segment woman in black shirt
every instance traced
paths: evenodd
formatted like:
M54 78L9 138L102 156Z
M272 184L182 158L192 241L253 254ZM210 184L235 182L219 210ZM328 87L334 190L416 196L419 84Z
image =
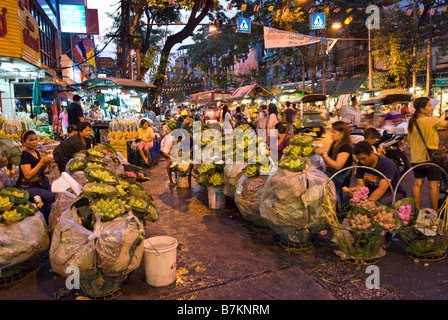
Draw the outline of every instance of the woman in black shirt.
M342 169L352 166L353 162L353 147L350 136L351 134L350 130L347 124L342 121L337 121L332 124L331 135L333 140L328 153L320 148L316 148L315 152L323 157L326 167L326 173L330 178L337 172ZM337 175L333 178L337 192L341 195L342 187L349 186L350 180L351 170L347 170Z
M56 162L61 173L65 171L65 168L68 162L73 156L75 154L83 150L86 150L92 147L91 138L90 140L91 130L91 124L87 122L82 122L77 125L78 131L76 135L71 136L61 143L55 148L53 152L54 158Z
M36 150L38 146L38 138L34 131L29 130L24 132L23 133L21 139L24 149L21 156L21 161L19 169L19 176L17 182L17 188L25 190L30 194L30 199L34 199L35 196L40 196L43 204L42 211L47 222L51 209L52 204L55 200L55 193L50 191L50 184L48 179L45 174L51 163L53 163L53 157L50 155L42 155Z

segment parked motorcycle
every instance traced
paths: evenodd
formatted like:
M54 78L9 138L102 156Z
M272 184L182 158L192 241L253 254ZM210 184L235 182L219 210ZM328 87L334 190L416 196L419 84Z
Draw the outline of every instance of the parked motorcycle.
M412 167L409 160L405 152L409 149L409 145L406 139L406 135L402 135L388 132L390 131L380 129L379 131L382 136L379 140L375 142L373 146L376 148L379 155L391 159L396 164L401 176L408 170ZM355 144L360 141L364 140L364 132L357 130L352 130L351 137L353 144Z

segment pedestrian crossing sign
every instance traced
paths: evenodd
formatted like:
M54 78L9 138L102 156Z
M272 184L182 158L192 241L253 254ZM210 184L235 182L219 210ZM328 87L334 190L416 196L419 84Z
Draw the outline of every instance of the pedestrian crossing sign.
M326 29L325 28L325 13L314 13L310 14L310 30Z
M251 20L247 18L237 18L237 28L236 32L239 33L243 33L250 34L251 32Z

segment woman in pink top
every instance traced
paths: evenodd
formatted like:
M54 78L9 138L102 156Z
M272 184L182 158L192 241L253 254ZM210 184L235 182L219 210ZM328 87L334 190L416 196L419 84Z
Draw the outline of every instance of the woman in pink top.
M69 125L68 120L68 115L66 107L63 107L61 112L59 116L61 123L64 136L65 135L67 134L67 129Z

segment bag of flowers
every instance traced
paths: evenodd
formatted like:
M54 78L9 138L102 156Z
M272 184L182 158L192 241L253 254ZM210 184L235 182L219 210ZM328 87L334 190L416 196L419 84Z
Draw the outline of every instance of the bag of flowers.
M235 192L235 202L242 216L247 220L253 223L255 227L265 228L268 227L267 223L260 213L260 202L263 189L269 176L268 173L260 175L260 170L259 165L253 164L245 168L243 176L239 180Z
M401 222L398 216L394 212L394 210L368 199L369 189L365 187L360 190L355 192L348 205L348 212L346 217L340 224L337 214L333 209L334 205L329 206L326 200L322 206L327 209L326 214L327 219L333 231L334 235L333 241L338 245L339 249L334 252L344 260L351 260L359 263L363 263L380 258L386 254L382 247L387 232L395 233L399 231L401 227Z
M403 224L400 234L406 245L405 251L408 255L424 259L432 259L445 256L448 244L447 229L447 199L443 204L438 212L431 209L417 209L415 203L415 199L411 198L405 198L396 202L394 207Z
M49 217L48 218L49 229L50 235L52 235L55 227L64 211L69 210L71 206L77 197L72 193L68 191L62 193L56 193L56 197L55 201L52 205Z
M91 210L94 216L92 226L88 228L80 222L77 207L64 211L53 233L50 251L50 261L53 271L64 277L70 276L66 272L68 266L76 266L80 272L80 285L83 292L90 297L103 297L117 290L132 271L139 267L143 254L144 228L139 219L129 211L125 211L124 205L120 205L118 199L101 199L91 204Z
M323 172L314 168L309 168L299 172L294 165L294 171L287 169L279 168L275 173L269 176L263 189L260 201L260 213L267 223L282 239L285 243L296 243L300 244L307 243L312 233L324 229L328 226L322 207L322 202L325 195L331 203L335 203L336 199L334 185ZM328 184L329 188L323 188Z
M241 163L243 164L236 163L232 163L230 164L226 164L224 168L224 194L228 197L234 199L235 197L237 184L244 173L244 169L247 167L248 163Z
M50 248L50 239L46 222L44 217L32 203L27 202L22 204L13 206L9 209L1 212L0 217L0 252L0 281L13 278L30 269L35 267L42 254Z

